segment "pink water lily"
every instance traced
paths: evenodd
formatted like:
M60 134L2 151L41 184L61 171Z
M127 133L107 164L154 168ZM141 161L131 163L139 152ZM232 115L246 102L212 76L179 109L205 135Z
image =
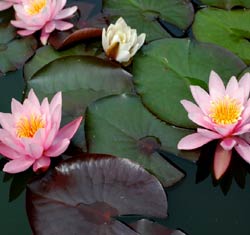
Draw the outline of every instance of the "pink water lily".
M0 11L6 10L7 9L13 6L14 4L19 3L23 0L1 0L0 3Z
M63 128L59 129L61 120L62 100L61 92L58 92L49 103L47 98L44 98L41 104L32 89L30 91L23 104L14 99L12 99L11 107L12 113L0 113L0 123L2 127L0 130L0 153L11 160L5 164L3 171L10 173L16 173L24 171L33 165L33 169L36 173L37 170L45 170L49 167L52 157L56 157L63 153L67 148L71 139L77 130L83 117L80 117L66 125Z
M21 4L15 4L14 7L16 14L16 20L11 21L12 25L18 28L22 29L17 31L21 36L25 36L30 35L37 31L41 30L41 35L40 39L42 44L46 45L49 35L56 29L62 31L67 30L73 27L73 24L62 20L72 17L78 8L75 6L69 8L63 9L66 3L66 0L22 0Z
M250 101L249 97L250 89L250 74L247 73L238 81L233 75L225 88L222 80L216 73L212 71L209 80L209 94L199 86L190 86L193 97L197 104L197 105L187 100L180 101L188 113L188 118L203 128L197 128L197 132L187 136L180 140L178 144L178 149L188 150L197 148L215 139L219 140L215 151L214 162L214 174L216 179L219 179L226 171L230 163L233 147L246 162L250 163L250 147L249 143L250 121Z

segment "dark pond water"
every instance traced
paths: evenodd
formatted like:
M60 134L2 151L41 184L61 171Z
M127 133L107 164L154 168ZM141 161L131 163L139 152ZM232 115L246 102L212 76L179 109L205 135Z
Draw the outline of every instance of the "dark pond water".
M250 203L250 182L248 175L246 185L244 190L240 189L234 182L229 192L226 196L224 195L219 187L213 187L210 177L198 184L195 183L196 168L195 164L177 159L174 159L175 163L181 167L187 174L186 178L180 183L167 191L169 204L169 219L163 223L169 226L181 228L190 235L250 235L249 219ZM12 203L8 203L9 183L2 183L3 175L4 174L0 173L0 211L1 215L0 224L0 235L32 235L28 223L25 210L25 197L24 193L16 200ZM0 79L0 112L10 112L11 97L21 100L23 88L24 84L22 80L22 71L11 73ZM95 2L90 0L89 2Z

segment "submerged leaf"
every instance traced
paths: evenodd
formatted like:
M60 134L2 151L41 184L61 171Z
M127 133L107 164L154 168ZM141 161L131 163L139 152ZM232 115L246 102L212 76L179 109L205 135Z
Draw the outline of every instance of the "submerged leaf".
M139 214L147 216L166 217L167 213L167 200L163 189L157 179L148 173L140 166L126 159L121 159L105 155L98 155L84 154L80 157L62 163L44 177L28 185L27 196L27 210L29 219L33 232L37 235L53 235L57 234L64 235L82 234L95 235L99 234L112 235L134 235L138 234L114 218L120 215Z
M159 120L154 116L145 108L137 97L123 94L123 95L110 97L99 100L88 107L86 115L86 123L85 128L88 147L88 150L93 153L104 153L113 155L124 158L128 158L138 163L155 175L162 182L165 187L170 186L182 179L184 174L178 170L164 159L161 156L158 152L161 149L179 155L183 154L176 149L177 143L181 138L191 132L180 128L176 128L167 125ZM197 153L191 152L190 154L193 158L197 157Z

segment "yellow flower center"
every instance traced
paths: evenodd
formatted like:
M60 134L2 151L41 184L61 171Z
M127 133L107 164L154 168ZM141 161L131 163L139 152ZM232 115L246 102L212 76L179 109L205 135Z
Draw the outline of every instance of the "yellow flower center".
M47 0L30 0L29 4L28 4L24 7L26 12L30 15L35 15L41 12L42 9L46 6Z
M209 116L212 120L214 123L222 125L232 124L237 122L237 121L241 119L241 117L240 116L243 109L243 108L240 102L236 99L230 98L227 94L226 96L222 98L215 101L211 101L211 107Z
M45 127L45 123L41 116L39 115L32 115L28 118L24 116L20 118L16 125L16 133L19 138L24 137L28 138L32 138L39 129Z

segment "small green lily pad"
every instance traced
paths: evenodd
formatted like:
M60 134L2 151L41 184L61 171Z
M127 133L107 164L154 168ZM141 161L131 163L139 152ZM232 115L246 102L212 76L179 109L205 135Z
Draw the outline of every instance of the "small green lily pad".
M193 32L195 37L198 41L205 42L213 43L221 46L231 51L237 55L248 64L250 64L250 29L249 25L250 19L250 10L245 9L243 10L237 10L229 11L218 9L211 8L207 8L197 12L193 26Z
M22 67L26 60L32 56L37 46L37 42L33 36L26 37L22 38L17 38L15 28L9 24L3 23L1 24L0 25L0 36L1 34L0 41L0 75L10 71L13 71L17 69Z

